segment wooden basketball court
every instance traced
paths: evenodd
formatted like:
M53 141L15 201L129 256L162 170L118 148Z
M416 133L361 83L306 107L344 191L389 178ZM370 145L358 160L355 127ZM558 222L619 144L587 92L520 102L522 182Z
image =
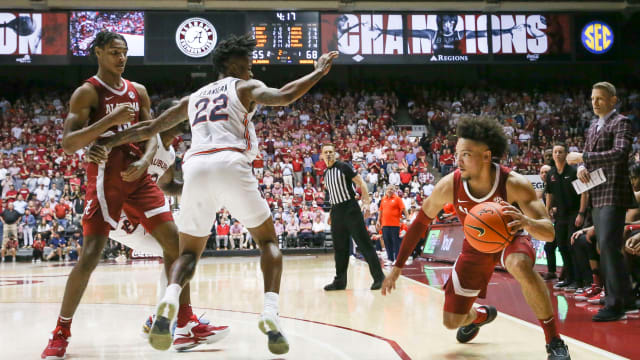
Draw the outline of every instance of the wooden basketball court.
M283 327L291 345L291 351L281 358L290 359L506 359L545 359L544 335L539 327L501 313L494 323L483 328L472 344L457 344L454 331L447 330L442 324L443 295L441 291L405 277L399 279L397 291L387 297L368 289L372 281L365 263L358 261L350 262L348 290L328 293L322 289L334 276L333 255L285 257L280 306ZM123 264L101 263L94 273L72 325L72 335L67 353L67 359L270 359L280 358L268 352L265 336L257 329L258 315L262 308L262 278L257 257L236 257L232 258L203 258L191 283L194 312L205 315L212 323L232 326L230 335L218 343L200 346L186 353L154 351L141 336L142 323L152 312L158 296L161 265L156 261L139 261ZM40 264L0 263L0 336L3 346L1 359L34 359L39 357L55 324L67 277L72 265L54 262ZM623 359L615 354L564 336L573 359Z

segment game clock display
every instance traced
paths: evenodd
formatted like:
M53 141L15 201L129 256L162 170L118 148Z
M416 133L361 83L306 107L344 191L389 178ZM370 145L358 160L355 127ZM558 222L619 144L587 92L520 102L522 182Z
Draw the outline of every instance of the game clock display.
M257 45L253 55L253 64L312 64L319 57L319 12L311 12L279 11L281 12L271 12L249 13L247 22L254 37L257 41Z

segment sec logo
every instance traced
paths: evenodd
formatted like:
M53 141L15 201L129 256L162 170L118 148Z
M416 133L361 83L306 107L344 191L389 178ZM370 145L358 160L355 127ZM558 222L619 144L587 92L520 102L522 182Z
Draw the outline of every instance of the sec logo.
M213 25L206 19L194 17L196 18L190 18L182 22L177 28L175 37L176 43L181 52L189 57L200 58L208 55L214 48L217 42L217 32Z
M613 44L614 36L612 29L608 24L600 21L594 21L589 23L582 29L581 38L583 46L590 52L594 54L603 54L610 50Z

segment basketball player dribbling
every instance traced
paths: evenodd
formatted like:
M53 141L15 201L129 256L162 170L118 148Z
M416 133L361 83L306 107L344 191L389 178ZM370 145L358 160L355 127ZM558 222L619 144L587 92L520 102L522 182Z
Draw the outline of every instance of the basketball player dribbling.
M318 59L313 72L278 89L266 87L262 82L252 79L251 56L257 42L249 35L238 37L233 36L219 43L213 54L213 64L219 75L218 80L198 90L188 97L181 99L179 104L171 108L154 120L131 128L114 136L105 146L111 146L150 138L159 132L172 127L188 118L192 131L192 144L184 159L184 184L181 201L181 209L178 221L180 232L180 255L169 275L169 284L164 297L157 307L156 314L149 338L150 344L157 349L168 349L171 340L169 327L175 316L181 289L192 277L209 235L218 208L224 207L247 228L260 247L261 255L260 263L264 278L264 308L259 321L259 329L268 336L268 347L273 354L283 354L289 351L289 344L279 324L278 315L279 292L282 268L282 259L269 207L259 192L257 180L252 173L251 162L259 151L254 127L251 120L258 104L276 106L283 106L292 103L309 91L317 82L329 72L333 61L338 55L337 51L324 54Z
M533 269L535 256L530 237L523 230L537 239L549 242L554 240L554 228L541 201L537 199L534 189L525 177L495 162L494 159L500 159L506 151L507 141L501 125L494 119L476 117L463 119L458 123L456 153L458 169L440 180L429 197L424 202L420 211L405 236L395 265L383 283L381 291L384 296L393 290L406 260L428 229L431 222L446 203L453 203L458 216L463 224L469 210L481 202L498 202L505 206L503 213L511 217L508 228L516 238L500 253L483 253L476 250L465 240L460 254L445 285L444 324L448 329L458 329L456 339L462 343L470 342L478 333L480 327L494 320L498 314L494 306L481 306L474 310L472 305L477 297L484 298L495 266L499 261L520 284L524 297L540 322L545 334L548 359L559 360L570 359L568 349L559 335L549 294L543 280Z
M185 122L157 135L158 146L152 161L147 170L152 179L166 195L181 195L183 183L176 180L173 166L176 156L172 143L175 137L191 131L188 124ZM223 339L230 331L229 326L210 326L208 319L198 317L198 321L189 321L187 325L178 327L175 322L177 331L173 334L173 349L180 351L191 349L203 343L209 344ZM157 256L162 256L163 252L162 248L156 239L149 233L134 219L129 219L123 210L117 228L111 232L108 237L136 251ZM87 156L89 161L98 164L108 159L108 154L104 146L92 146ZM156 109L158 115L179 102L174 99L167 99L160 103ZM147 338L152 325L153 317L149 316L143 325L143 336ZM161 289L164 290L168 284L166 272L163 268L160 279Z
M162 192L146 172L155 152L157 144L155 137L148 142L144 154L137 144L124 143L110 151L107 161L100 164L86 162L87 178L86 205L82 220L84 237L83 253L69 275L56 328L52 333L47 346L41 355L42 359L64 359L67 348L72 318L77 308L92 273L99 261L111 230L116 229L123 209L130 219L135 219L162 245L165 269L169 270L178 255L177 229L168 205ZM70 154L93 143L101 137L112 135L139 121L150 119L150 100L145 87L122 78L126 63L128 50L126 41L122 35L111 32L99 32L92 43L91 52L99 64L97 73L74 91L70 103L69 113L65 119L62 145L65 152ZM178 316L188 323L194 318L189 305L189 290L187 285L180 296L181 312Z

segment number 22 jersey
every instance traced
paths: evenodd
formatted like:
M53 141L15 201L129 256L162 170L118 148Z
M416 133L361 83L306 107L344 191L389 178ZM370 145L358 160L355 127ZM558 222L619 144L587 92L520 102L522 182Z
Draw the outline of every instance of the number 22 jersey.
M202 87L189 97L188 113L192 136L191 147L185 155L185 163L193 156L207 155L223 151L232 151L243 153L249 162L254 160L258 152L258 144L254 126L251 120L255 110L249 112L241 102L237 95L236 88L237 83L240 79L231 77L227 77Z

